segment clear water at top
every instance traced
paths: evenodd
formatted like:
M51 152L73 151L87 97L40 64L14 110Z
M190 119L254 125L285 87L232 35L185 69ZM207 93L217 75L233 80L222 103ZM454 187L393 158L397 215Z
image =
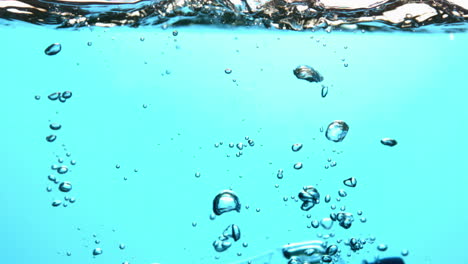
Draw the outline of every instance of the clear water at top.
M422 3L441 11L434 16L425 7L406 6L422 20L405 28L405 22L352 20L398 10L402 10L402 0L375 4L334 7L331 1L308 1L308 6L321 12L299 14L287 10L302 10L299 3L257 2L258 10L245 11L246 2L173 2L186 12L175 14L168 1L137 1L132 3L68 1L1 1L0 6L1 65L0 136L2 190L0 197L3 215L0 221L0 254L4 263L199 264L364 263L389 258L409 264L468 263L464 238L468 233L465 154L468 110L464 101L468 94L465 86L468 38L462 1ZM273 4L279 13L265 17ZM309 22L320 17L327 20L325 24Z

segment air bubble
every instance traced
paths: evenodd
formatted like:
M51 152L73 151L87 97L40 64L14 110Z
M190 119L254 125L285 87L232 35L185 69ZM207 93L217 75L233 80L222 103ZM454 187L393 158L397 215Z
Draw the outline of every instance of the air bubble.
M71 160L70 163L72 165L76 165L76 160Z
M51 175L53 174L49 175L48 174L48 179L53 182L56 183L58 183L56 178L55 175Z
M328 92L328 86L322 85L321 95L323 99L324 98L327 96Z
M221 214L235 210L235 211L240 212L241 206L239 199L235 193L231 191L227 190L221 192L214 198L213 203L213 210L216 215L221 215Z
M323 218L320 222L320 224L324 229L328 230L332 228L334 221L330 218Z
M320 202L320 195L317 189L312 186L306 186L298 195L299 199L304 202L301 206L301 210L307 211L314 207L314 206Z
M296 152L302 149L303 145L300 143L295 143L297 144L293 144L292 147L292 151Z
M338 247L335 245L330 245L326 250L326 254L331 256L335 255L338 251Z
M388 248L389 247L385 244L379 244L377 247L378 250L381 251L386 251Z
M356 187L357 183L357 182L356 178L352 177L350 178L349 178L343 181L344 185L348 186L349 187Z
M248 243L246 242L245 242L241 245L246 248L247 246L248 248Z
M313 82L319 82L323 81L323 77L315 70L311 67L306 65L302 65L297 67L293 70L294 75L299 79L308 80L306 81Z
M311 226L314 228L318 228L320 224L318 220L314 220L312 221L311 222Z
M92 253L94 256L101 255L103 252L104 251L100 248L95 248Z
M41 97L38 95L37 94L34 98L37 100L40 100Z
M66 166L61 166L57 168L57 172L60 174L64 174L68 172L68 167Z
M367 218L363 217L361 217L360 220L362 223L366 223L367 222Z
M218 252L222 252L226 250L232 246L232 243L228 241L225 241L217 240L213 242L213 246L216 251Z
M56 140L57 136L55 135L50 135L46 137L46 139L48 142L52 142Z
M325 135L328 140L335 142L340 142L344 139L348 132L349 128L349 127L345 122L340 120L337 120L329 124Z
M409 251L407 249L403 249L401 252L401 255L404 256L408 256L409 255Z
M50 56L58 54L61 50L61 44L59 43L54 43L47 47L44 51L45 54Z
M178 35L178 31L176 30L175 29L172 33L173 36L177 36Z
M341 188L338 192L338 195L341 197L346 197L347 195L346 191L342 189Z
M302 169L303 165L301 162L298 162L294 164L293 168L297 170Z
M52 191L52 187L48 186L46 189L47 192L51 192Z
M61 127L62 126L58 123L53 123L49 125L50 129L55 130L59 130Z
M330 163L330 167L334 167L338 164L337 163L336 161L333 161Z
M397 145L397 141L395 139L389 138L382 138L380 142L384 145L392 147L396 145Z
M72 92L70 91L67 91L63 92L61 97L65 99L68 99L72 97Z
M331 196L327 194L325 197L325 202L328 203L331 201Z
M59 190L63 192L68 192L72 190L72 186L70 182L66 181L64 182L62 182L59 186Z
M199 178L201 176L200 172L196 172L195 175L196 178Z
M52 206L55 207L57 207L61 205L62 203L63 202L59 200L55 200L52 202Z
M48 99L53 100L53 101L58 99L59 98L61 93L59 92L55 92L53 93L49 95L48 94Z
M192 222L192 227L196 227L197 226L197 222Z
M283 177L283 170L281 169L279 169L277 173L277 177L278 179L282 179Z
M234 241L238 241L239 240L241 236L240 229L237 225L233 224L231 225L229 225L223 232L223 236L226 237L230 237L234 239Z
M232 73L232 69L228 68L226 68L225 71L226 74L231 74Z
M92 46L93 43L90 41L88 43L87 41L87 46Z

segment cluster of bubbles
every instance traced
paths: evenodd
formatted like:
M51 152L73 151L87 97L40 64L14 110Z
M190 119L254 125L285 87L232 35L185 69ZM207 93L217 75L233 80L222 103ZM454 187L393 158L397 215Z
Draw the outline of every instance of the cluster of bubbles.
M218 252L222 252L226 250L232 246L232 242L229 240L234 240L234 242L238 241L239 240L241 236L240 229L237 225L233 224L231 224L223 231L222 235L219 236L218 239L213 242L213 246L216 251Z
M253 139L252 139L248 136L247 136L243 139L245 139L246 143L242 142L235 143L231 142L227 146L232 149L237 149L237 151L235 154L236 157L239 157L243 155L243 153L244 149L248 147L248 146L253 147L255 146L255 143ZM224 142L220 141L222 142L215 143L213 147L218 148L224 145ZM229 157L232 155L228 154L225 156Z
M301 206L301 210L307 211L314 207L315 205L320 203L320 195L318 191L315 187L311 186L305 186L302 191L298 194L299 199L303 202Z
M228 190L223 190L214 197L213 204L213 213L218 216L225 213L229 212L234 211L240 212L241 206L238 196L232 191ZM238 241L241 235L239 227L234 224L230 224L224 231L213 243L214 249L218 252L222 252L226 250L231 247L232 243L230 240ZM214 215L209 217L214 220ZM247 244L243 245L246 246Z

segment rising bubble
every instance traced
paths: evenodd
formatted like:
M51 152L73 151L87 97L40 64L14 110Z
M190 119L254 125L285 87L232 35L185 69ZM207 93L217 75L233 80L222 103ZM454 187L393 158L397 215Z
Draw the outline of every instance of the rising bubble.
M50 56L58 54L61 50L61 44L59 43L54 43L47 47L44 51L45 54Z
M235 193L231 191L227 190L221 192L217 195L216 196L213 201L213 210L216 215L221 215L221 214L235 210L235 211L240 212L241 206L239 199Z
M295 143L297 144L293 144L292 147L292 151L296 152L302 149L303 145L300 143Z
M61 205L62 203L63 202L59 200L55 200L52 202L52 206L55 207L57 207Z
M59 130L61 127L62 126L58 123L53 123L49 125L50 129L55 130Z
M100 255L104 252L103 251L101 248L95 248L93 251L93 255L95 256Z
M63 92L61 97L65 99L68 99L72 97L72 92L70 91L67 91Z
M72 186L70 182L66 181L64 182L62 182L59 186L59 190L63 192L68 192L72 190Z
M389 247L385 244L379 244L377 247L378 250L381 251L386 251L388 248Z
M320 201L320 195L317 189L312 186L307 186L303 188L303 189L298 195L299 199L304 202L301 206L301 210L307 211L314 207L314 205L319 203Z
M389 138L382 138L380 142L384 145L392 147L396 145L397 145L397 141L395 139Z
M294 75L299 79L308 80L306 81L313 82L319 82L323 81L323 77L315 70L311 67L306 65L302 65L297 67L293 70Z
M344 139L348 132L349 128L349 127L345 122L340 120L337 120L329 124L325 135L328 140L335 142L340 142Z
M352 177L350 178L349 178L343 181L344 185L348 186L349 187L356 187L357 183L357 182L356 178Z
M56 140L57 136L55 135L50 135L46 137L46 139L48 142L52 142Z
M293 168L297 170L301 169L303 166L304 165L300 162L298 162L294 164Z

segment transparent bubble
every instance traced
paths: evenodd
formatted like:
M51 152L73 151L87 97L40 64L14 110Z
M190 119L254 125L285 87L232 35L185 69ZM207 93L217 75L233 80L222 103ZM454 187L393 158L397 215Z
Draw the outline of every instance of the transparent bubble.
M88 43L87 41L87 46L92 46L93 43L90 41Z
M48 99L53 100L57 100L60 96L61 93L59 92L55 92L53 93L49 95L48 94Z
M255 142L251 139L249 139L248 142L249 146L254 146L255 144Z
M385 244L379 244L377 247L378 250L381 251L386 251L388 248L389 247Z
M328 246L326 250L326 254L331 256L336 254L338 251L338 246L334 245L329 245L331 246Z
M337 120L329 124L325 135L328 140L335 142L340 142L344 139L348 132L349 128L349 127L345 122L340 120Z
M327 96L328 92L328 86L322 85L321 95L323 99L324 98Z
M73 197L72 196L69 200L70 203L74 203L76 200L77 199Z
M49 125L50 129L55 130L59 130L61 127L62 126L58 123L53 123Z
M344 185L348 186L349 187L356 187L357 183L357 182L356 178L352 177L350 178L349 178L343 181Z
M240 212L241 206L238 196L233 192L228 190L224 190L217 195L216 196L213 201L213 210L216 215L221 215L221 214L235 210L235 211Z
M55 207L57 207L61 205L62 203L63 202L59 200L55 200L52 202L52 206Z
M58 183L56 178L55 175L51 175L53 174L49 175L48 174L48 179L53 182L56 183Z
M218 239L213 242L213 246L216 251L218 252L222 252L226 250L232 246L232 243L228 241L223 241Z
M100 244L101 241L99 240L95 240L95 244Z
M381 138L381 143L384 145L392 147L396 145L397 145L397 141L395 139L389 138L383 138L382 140Z
M232 73L232 69L228 68L226 68L225 71L226 74L231 74Z
M232 148L234 147L234 143L230 142L232 143L229 143L229 147Z
M311 222L311 226L314 228L318 228L320 224L318 220L314 220L312 221Z
M67 257L68 256L71 256L72 254L72 253L68 251L69 252L66 252Z
M408 256L409 255L409 251L407 249L403 249L401 252L401 255L404 256Z
M283 170L281 169L279 169L277 173L277 177L278 179L282 179L283 177Z
M292 147L292 151L296 152L302 149L303 145L300 143L295 143L297 144L293 144Z
M366 223L367 222L367 218L363 217L361 217L360 220L362 223Z
M47 192L51 192L52 191L52 187L48 186L46 189Z
M233 224L230 224L223 232L223 236L229 238L229 237L234 239L234 241L238 241L239 240L241 236L240 229L237 225Z
M57 136L55 135L50 135L46 137L46 139L48 142L52 142L56 140Z
M147 104L143 104L142 107L146 109L148 106Z
M120 168L120 165L118 164L117 163L115 167L118 169Z
M334 221L330 218L323 218L322 220L321 218L320 224L323 228L328 230L332 228Z
M175 29L172 33L173 36L177 36L178 35L178 31L176 30Z
M60 174L64 174L68 172L68 167L66 166L61 166L57 168L57 172Z
M63 92L61 97L65 99L68 99L72 97L72 92L70 91L65 91Z
M100 248L95 248L92 253L94 256L101 255L103 252L104 251Z
M302 65L297 67L293 70L294 75L299 79L305 80L311 82L319 82L323 81L323 77L315 70L311 67L306 65Z
M243 242L242 246L246 248L247 246L248 248L248 243L247 242Z
M320 201L320 195L317 189L312 186L307 186L303 188L303 189L298 195L299 199L304 202L301 206L301 210L307 211L314 207L314 205L319 203Z
M61 50L61 44L59 43L54 43L47 47L44 51L45 54L50 56L58 54Z
M293 168L297 170L302 169L303 165L301 162L298 162L294 164Z
M336 161L332 161L330 164L331 167L335 167L337 164L337 162Z
M331 197L328 193L325 197L325 202L328 203L331 201Z
M72 190L72 186L70 182L66 181L61 183L60 182L59 189L60 191L64 192L68 192Z
M337 214L336 219L338 221L340 226L346 229L349 229L351 226L354 220L354 219L351 213L341 212Z
M201 176L200 172L196 172L195 175L196 178L199 178Z
M346 197L347 195L346 191L342 189L341 188L338 192L338 195L341 197Z
M210 214L209 218L210 220L214 220L216 217L217 216L213 213L211 214Z
M360 210L358 210L357 213L357 215L362 215L363 212Z
M140 41L143 41L141 42L145 41L145 37L143 36L141 36L140 39Z
M72 165L76 165L76 160L71 160L70 163Z
M38 95L37 94L34 98L37 100L40 100L41 97Z

